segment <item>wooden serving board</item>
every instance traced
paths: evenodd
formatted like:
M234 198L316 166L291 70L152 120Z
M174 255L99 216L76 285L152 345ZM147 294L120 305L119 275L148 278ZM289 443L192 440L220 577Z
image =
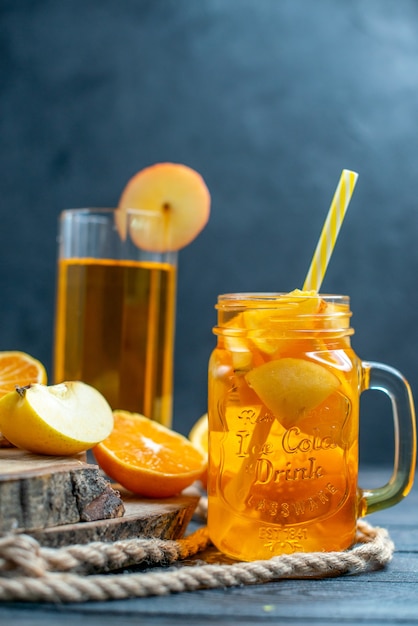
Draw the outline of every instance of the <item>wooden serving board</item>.
M32 535L43 545L56 547L76 543L87 543L93 541L111 541L139 536L174 539L183 535L199 500L197 496L183 496L158 500L143 499L110 484L97 466L86 462L85 455L70 457L57 457L36 455L14 448L0 449L0 534L8 532L24 532Z
M182 495L175 497L158 500L147 500L121 490L121 494L125 509L124 517L71 524L31 531L28 533L37 539L42 546L57 547L76 544L83 544L95 541L114 541L139 537L146 538L177 539L182 537L191 519L199 499L197 496Z
M99 468L85 461L85 455L70 457L60 457L37 455L16 448L0 449L0 532L37 529L64 524L121 516L125 510L119 496L101 474Z

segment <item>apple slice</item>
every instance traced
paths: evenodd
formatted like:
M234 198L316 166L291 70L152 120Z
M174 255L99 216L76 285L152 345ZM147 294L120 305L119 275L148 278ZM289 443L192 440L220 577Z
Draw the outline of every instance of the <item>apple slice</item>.
M113 413L105 398L94 388L81 382L66 382L51 386L40 384L34 384L27 387L20 387L4 396L0 401L0 429L9 441L16 446L35 453L53 455L72 455L89 449L109 436L113 428Z
M233 366L234 370L248 370L248 369L252 362L252 354L248 347L248 342L241 338L237 337L231 337L227 336L224 338L225 346L231 354Z
M248 372L245 376L247 382L261 400L286 429L295 424L305 412L315 408L340 386L340 380L333 372L319 364L307 360L289 357L267 362Z
M225 322L225 326L228 330L224 337L224 345L228 352L230 353L234 370L249 370L252 362L253 356L248 344L248 340L240 336L243 323L242 313L239 313L229 321Z
M125 239L127 228L132 239L137 246L149 251L160 252L179 250L193 241L205 226L209 218L210 208L210 193L201 175L191 168L181 164L171 163L158 163L142 170L129 180L120 198L117 214L117 226L122 237ZM138 213L137 217L130 216L130 221L127 226L127 213L128 209L144 210L143 214ZM145 212L155 213L163 218L159 220L147 216Z

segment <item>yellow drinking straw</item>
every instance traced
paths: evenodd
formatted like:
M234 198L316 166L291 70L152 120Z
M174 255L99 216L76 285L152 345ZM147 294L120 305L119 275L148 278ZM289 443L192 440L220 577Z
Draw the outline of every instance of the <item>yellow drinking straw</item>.
M358 175L356 172L344 169L342 173L331 204L308 272L303 286L303 290L314 290L319 292L336 240L357 181Z

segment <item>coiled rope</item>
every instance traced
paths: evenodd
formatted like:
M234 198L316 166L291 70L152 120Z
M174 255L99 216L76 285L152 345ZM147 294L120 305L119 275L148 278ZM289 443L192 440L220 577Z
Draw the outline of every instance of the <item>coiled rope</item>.
M0 601L60 602L64 603L132 598L164 595L200 589L209 589L258 584L292 578L320 578L361 573L382 568L391 560L394 550L394 545L385 529L373 527L363 520L358 520L356 543L350 550L339 552L295 553L252 562L216 563L177 563L199 554L211 544L205 526L182 540L143 539L139 538L118 541L111 543L101 542L57 548L42 547L33 537L25 534L10 534L0 537ZM145 571L110 573L127 567L149 568ZM150 566L159 566L159 571L149 571Z

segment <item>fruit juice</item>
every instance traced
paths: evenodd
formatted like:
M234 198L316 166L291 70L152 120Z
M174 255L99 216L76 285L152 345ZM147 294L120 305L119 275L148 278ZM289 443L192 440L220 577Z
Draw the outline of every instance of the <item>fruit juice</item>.
M346 549L353 541L361 502L357 491L358 452L359 369L357 359L350 346L349 303L327 301L316 294L300 292L296 295L254 298L223 296L218 305L219 324L214 330L218 337L218 344L211 357L209 368L209 417L208 526L211 539L220 550L232 557L246 560L263 559L285 553Z
M54 378L56 383L66 380L81 380L95 387L105 396L112 408L138 412L167 426L171 425L172 401L172 369L174 342L176 268L168 263L106 260L102 259L72 259L59 259L55 348Z

